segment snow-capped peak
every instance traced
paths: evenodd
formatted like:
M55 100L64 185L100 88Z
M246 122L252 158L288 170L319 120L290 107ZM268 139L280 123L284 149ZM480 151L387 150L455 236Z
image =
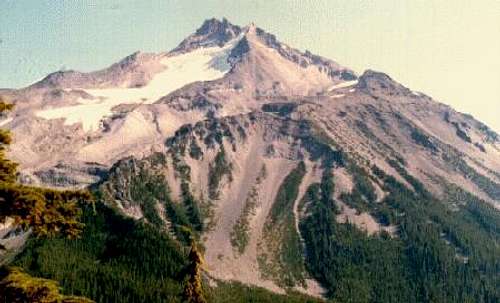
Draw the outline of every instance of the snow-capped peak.
M78 99L80 104L42 110L35 113L38 117L49 119L65 118L65 124L82 123L84 131L97 131L103 118L112 114L112 108L121 104L150 104L178 89L190 83L201 81L209 81L221 78L232 68L228 59L231 51L241 38L241 36L231 39L224 47L215 46L198 48L189 52L167 56L161 60L164 70L154 75L152 79L144 86L135 88L122 87L95 89L77 88L96 98L92 99Z
M150 104L191 83L202 81L210 81L222 78L231 70L235 71L232 80L244 83L246 88L253 91L258 90L260 94L274 93L313 94L319 93L331 86L349 80L356 80L355 73L330 60L294 49L278 41L275 36L264 31L253 23L243 28L232 24L226 20L208 19L191 35L181 42L179 46L168 53L152 54L135 53L106 69L92 73L63 73L52 76L50 82L68 92L76 89L85 93L77 100L77 104L61 104L57 107L44 108L36 112L36 116L47 119L65 118L65 124L82 123L84 131L97 131L103 118L111 115L113 107L122 104Z
M231 24L228 20L224 18L220 20L213 18L211 19L205 20L201 27L197 29L195 33L183 40L172 52L188 52L199 47L204 47L217 46L221 47L230 41L239 36L242 31L242 28L236 25Z

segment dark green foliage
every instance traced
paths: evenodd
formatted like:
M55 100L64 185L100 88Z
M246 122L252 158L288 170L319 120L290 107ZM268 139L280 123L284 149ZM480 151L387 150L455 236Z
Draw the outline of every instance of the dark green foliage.
M420 131L415 128L413 128L411 133L411 137L414 141L416 143L435 152L437 151L437 147L432 142L427 135L424 134Z
M85 228L81 238L77 240L55 239L31 239L23 253L18 256L14 264L23 268L33 275L39 277L49 278L59 281L65 294L84 295L98 302L107 303L121 302L134 303L181 302L182 282L187 262L187 251L167 235L152 226L123 217L101 203L96 203L96 212L90 207L85 208L83 214ZM219 287L215 288L206 287L205 291L208 302L218 303L223 302L321 302L302 295L294 294L287 296L274 294L264 289L249 287L236 283L218 282Z
M258 194L256 188L252 187L247 198L243 207L242 212L233 226L230 236L231 245L242 255L250 239L250 216L255 214L255 209L257 205L256 201Z
M304 162L300 162L296 168L290 172L281 185L279 189L273 205L270 211L269 217L272 223L276 222L281 218L288 216L290 209L292 209L293 203L297 197L300 183L305 173L305 166Z
M230 142L234 142L234 138L233 134L230 129L229 125L223 121L216 119L211 119L206 121L196 124L197 127L206 127L207 131L203 140L207 147L212 148L218 145L222 145L224 137Z
M138 175L132 177L131 181L130 194L133 202L140 206L145 219L158 228L164 227L164 223L156 206L157 204L161 204L164 208L167 219L171 222L172 230L178 239L185 243L189 243L189 235L186 230L193 228L198 231L202 231L202 225L197 204L194 200L189 191L189 187L183 186L183 199L184 204L175 203L171 199L168 185L162 175L152 173L146 170L141 170Z
M155 152L149 156L146 160L154 167L159 167L164 166L167 164L167 160L166 155L167 154L159 152Z
M489 196L493 199L498 199L500 196L500 184L493 181L489 178L479 173L474 169L470 166L467 163L457 152L451 152L449 153L444 153L442 156L443 160L450 164L455 170L463 174L465 178L470 180Z
M334 188L333 175L331 171L332 170L325 170L322 177L321 183L319 187L320 193L321 204L335 212L336 212L336 207L333 200Z
M189 221L194 229L199 232L203 232L203 220L199 206L199 203L190 192L189 183L185 182L181 182L181 188L183 201Z
M353 179L354 186L351 193L345 193L341 194L340 199L344 202L352 207L357 209L361 211L367 210L369 205L374 203L376 199L376 196L374 188L367 173L360 166L355 165L351 160L347 168Z
M449 112L445 112L443 117L446 122L449 123L450 123L450 114Z
M247 135L245 129L240 125L235 126L237 127L237 131L239 135L243 140L247 138Z
M202 254L198 248L196 243L192 239L190 251L188 255L188 263L185 269L184 288L182 294L182 301L186 303L206 303L204 292L202 285L202 268L204 263Z
M390 159L386 162L390 165L394 168L395 168L398 173L412 186L415 191L416 194L418 194L422 195L426 197L430 197L430 193L427 191L422 183L414 177L409 174L404 167L400 165L401 164L397 162L394 160Z
M303 212L305 211L308 206L309 203L313 203L320 200L320 183L312 183L307 189L304 195L300 201L298 207L298 211L302 213Z
M460 125L456 122L452 122L456 130L456 135L464 141L468 143L471 143L472 141L470 137L468 136L466 132L461 129Z
M158 202L164 207L167 219L171 222L171 227L177 239L188 244L190 235L188 230L193 230L199 232L203 232L203 220L200 211L198 202L192 195L189 189L189 184L184 181L181 183L182 197L182 203L177 203L171 200L168 185L162 175L158 175L142 170L139 175L132 178L130 193L134 202L140 206L145 218L152 224L158 227L163 227L164 223L160 217L158 211L155 206Z
M237 220L233 226L232 230L230 234L230 240L231 244L239 254L243 254L248 243L250 239L250 222L251 216L255 215L255 208L257 207L258 199L259 199L257 186L261 184L263 180L267 177L267 170L265 164L264 164L255 180L255 184L249 191L242 210Z
M164 168L166 164L165 154L156 153L152 156L140 161L133 158L125 159L112 168L112 172L107 179L94 188L103 193L103 200L110 205L114 205L115 200L120 200L124 207L139 206L145 220L160 229L168 232L178 240L185 244L190 243L191 232L200 233L204 230L204 222L200 204L191 193L189 183L190 167L185 164L177 153L172 154L174 167L181 180L181 201L173 201L170 196L170 189L165 176Z
M33 277L27 274L18 268L4 268L0 268L0 302L31 302L54 303L93 303L94 301L81 297L61 295L58 283L56 281Z
M179 246L165 234L157 230L153 226L122 217L98 202L96 212L89 208L84 209L84 222L86 226L81 238L77 240L53 239L47 240L31 239L23 253L16 258L15 265L23 267L35 276L49 278L59 281L65 293L71 293L77 295L83 295L99 302L179 302L178 298L182 289L179 280L179 274L184 266L186 260Z
M161 175L154 175L149 173L145 170L141 170L137 176L133 176L131 182L130 194L134 202L138 204L141 209L145 219L152 224L158 227L162 226L163 222L158 213L156 206L157 203L166 204L170 202L168 186Z
M203 153L200 147L196 142L194 138L191 140L190 149L190 156L194 159L200 160L203 155Z
M321 159L323 167L330 167L335 164L342 166L344 165L344 160L342 151L338 150L332 149L329 144L327 144L313 137L307 137L302 139L302 144L310 154L311 160L314 161Z
M323 167L341 166L345 166L345 156L342 150L337 147L334 150L335 143L327 134L313 124L307 121L301 121L300 127L304 129L305 135L301 137L302 145L308 152L312 161L321 160Z
M323 163L326 170L320 183L311 185L299 205L300 214L305 214L298 225L306 247L305 260L292 211L305 170L305 163L300 163L285 179L281 185L264 231L265 243L269 245L273 265L278 265L275 278L284 286L294 286L306 279L305 269L326 287L329 296L337 302L458 302L499 303L500 293L500 216L498 211L471 194L442 180L435 180L447 186L443 199L438 199L428 192L422 184L406 170L404 160L396 158L387 162L412 186L408 187L373 165L371 175L340 151L336 152L326 137L315 137L309 142L304 135L302 142L311 147L318 159L330 159ZM85 207L83 217L86 227L80 240L52 239L30 239L25 250L14 262L34 276L60 281L63 293L87 296L99 302L180 302L183 286L181 282L186 262L186 252L181 245L190 239L191 231L203 232L203 220L199 204L189 191L189 167L179 160L175 164L182 177L182 201L172 203L165 181L161 175L141 172L132 180L130 194L133 202L139 203L150 225L124 218L98 202L95 213L90 205ZM341 164L346 166L354 181L353 193L341 197L351 206L371 213L383 224L391 224L398 227L394 237L386 233L369 236L352 225L336 223L336 207L333 198L334 187L331 169ZM284 296L236 283L219 282L217 288L211 288L204 283L207 302L320 302L298 294ZM446 160L491 196L499 195L500 186L474 170L461 158L446 153ZM221 178L232 171L222 148L210 169L217 180L212 186L218 190ZM163 205L178 242L162 231L163 223L155 209L157 203ZM378 183L388 195L383 201L377 202L372 182ZM223 132L211 139L222 140Z
M180 155L184 156L189 140L193 140L195 139L190 136L192 129L193 131L193 126L190 124L185 124L180 127L175 133L173 137L168 138L165 143L168 147L170 147L171 152L174 152L179 154Z
M182 181L190 181L191 177L190 176L191 168L185 163L183 159L181 159L181 155L177 153L173 153L172 155L173 165L175 170L179 175Z
M485 153L486 151L485 147L483 147L485 146L477 142L473 144L475 145L473 146L476 146L481 152Z
M274 202L266 221L264 232L264 236L268 249L271 254L271 261L276 268L273 275L277 282L285 286L292 287L298 282L302 283L304 280L304 266L302 252L302 248L297 230L295 228L295 218L293 212L293 205L297 198L300 184L306 172L304 162L300 162L295 169L290 172L280 186Z
M500 137L497 133L492 130L487 126L481 123L479 123L479 128L486 137L485 141L490 143L494 143L499 141Z
M185 209L180 205L176 203L168 203L166 209L167 215L171 222L173 234L177 237L175 238L185 244L188 243L191 236L192 231L189 219L186 214Z
M500 238L498 228L494 228L500 221L500 214L482 201L460 189L452 186L445 200L460 204L467 201L464 207L454 210L447 205L443 201L439 201L427 193L419 192L411 192L393 178L388 176L384 176L385 189L391 193L384 202L390 205L396 214L405 214L398 216L399 232L401 240L405 242L405 254L410 262L407 266L411 273L411 280L415 285L416 298L418 302L436 301L441 302L496 302L500 295L498 286L500 285L500 262L496 256L500 254L500 249L497 244ZM445 235L452 245L447 245L442 235Z
M267 112L275 113L281 116L286 116L293 112L297 107L297 103L270 103L262 105L262 111Z
M316 303L325 302L322 300L313 298L297 293L292 292L287 295L280 295L259 287L254 287L235 282L219 282L217 288L207 289L207 298L209 302L218 303Z
M357 78L357 76L352 73L348 71L345 71L345 70L341 72L341 78L346 81L350 81L358 79Z
M0 223L4 223L7 218L14 219L14 224L25 230L29 229L36 235L41 237L46 236L56 236L62 234L69 238L73 238L78 237L84 225L80 221L80 210L79 205L92 200L93 199L89 192L81 190L68 190L60 191L52 189L29 186L17 183L17 168L18 164L8 159L6 153L12 139L8 130L0 129ZM4 102L2 96L0 96L0 115L12 109L13 105ZM0 246L0 250L5 247Z
M424 133L408 119L404 116L398 113L393 113L399 124L403 128L408 130L411 138L416 143L424 147L430 149L433 153L438 151L436 144L432 142L431 138L426 134ZM444 119L448 119L446 115Z
M218 199L219 193L219 187L223 177L226 176L230 182L232 179L232 164L228 161L224 147L222 145L214 160L210 165L209 168L208 178L209 196L210 199Z
M365 203L366 210L375 214L384 223L396 224L399 230L394 238L385 233L369 236L350 224L338 224L335 219L335 209L322 193L325 184L313 185L308 189L305 200L301 205L307 215L300 223L300 229L306 245L306 264L308 271L327 288L331 297L344 302L496 302L500 296L500 260L499 235L500 214L482 201L452 185L446 200L462 206L456 210L444 202L436 199L397 162L393 160L392 164L414 189L409 189L395 179L376 167L372 167L373 174L382 181L383 189L390 194L380 203L375 204ZM360 168L356 169L351 168L349 172L362 174L358 181L367 178Z
M307 251L306 258L308 271L329 290L329 295L341 302L404 302L405 297L396 294L403 274L391 264L396 261L399 248L397 243L392 241L386 236L368 237L353 226L337 224L335 218L335 207L331 198L331 188L334 186L326 173L320 185L313 185L308 189L307 196L309 200L306 218L301 221L300 229L306 244Z

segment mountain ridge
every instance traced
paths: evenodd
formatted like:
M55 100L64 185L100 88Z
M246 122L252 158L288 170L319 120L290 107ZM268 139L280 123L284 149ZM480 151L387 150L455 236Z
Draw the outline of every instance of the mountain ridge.
M475 229L482 239L489 239L484 254L494 253L498 234L494 224L482 222L483 217L495 216L500 208L500 140L497 134L479 121L404 86L382 72L368 70L359 75L332 60L294 49L278 41L276 37L253 25L240 27L225 20L210 19L171 51L158 54L135 53L105 69L92 73L65 72L52 74L33 86L4 93L17 107L2 123L13 131L15 140L10 154L21 164L22 180L27 183L66 187L92 186L102 194L102 200L116 211L165 231L181 244L185 239L182 226L195 230L205 248L209 276L216 280L234 280L280 292L292 289L318 296L334 296L344 290L334 283L335 277L349 275L318 256L327 256L349 268L359 260L346 263L329 245L336 245L352 253L346 234L379 254L385 244L395 256L412 259L400 251L409 251L425 259L411 244L423 240L422 230L429 230L438 259L446 259L446 266L465 271L464 264L489 263L473 252L479 245L469 235ZM366 270L379 278L366 282L378 290L385 278L369 268L379 266L399 271L416 264L395 265L384 259L382 265L368 257L363 264L353 268L355 272ZM339 286L353 287L347 277ZM420 287L426 291L431 287L422 279ZM401 272L400 281L408 279Z

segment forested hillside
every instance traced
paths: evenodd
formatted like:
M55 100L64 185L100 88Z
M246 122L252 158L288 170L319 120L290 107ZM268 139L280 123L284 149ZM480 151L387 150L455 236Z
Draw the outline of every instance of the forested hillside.
M182 245L158 230L153 226L124 217L101 203L97 203L94 210L90 205L83 210L85 228L81 238L77 240L57 239L31 239L24 250L12 264L21 267L34 276L49 278L60 282L64 293L85 296L99 302L181 302L184 273L187 263L188 247ZM217 282L209 283L206 279L203 284L206 298L210 302L316 302L322 301L298 294L282 295L274 294L264 289L246 286L239 283Z

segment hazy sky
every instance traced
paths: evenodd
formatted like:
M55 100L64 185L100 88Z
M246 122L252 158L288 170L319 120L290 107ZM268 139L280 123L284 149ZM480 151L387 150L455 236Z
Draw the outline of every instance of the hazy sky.
M343 1L327 0L277 1L269 0L251 1L221 0L217 1L203 0L198 1L178 0L163 1L131 0L0 0L0 87L21 87L38 80L49 73L63 68L89 71L105 67L137 50L157 52L169 50L200 26L205 18L226 16L232 23L243 25L253 22L270 32L289 45L330 58L361 73L368 68L385 72L411 89L424 92L460 111L470 113L499 132L500 128L500 0L435 0L421 1L413 0Z

